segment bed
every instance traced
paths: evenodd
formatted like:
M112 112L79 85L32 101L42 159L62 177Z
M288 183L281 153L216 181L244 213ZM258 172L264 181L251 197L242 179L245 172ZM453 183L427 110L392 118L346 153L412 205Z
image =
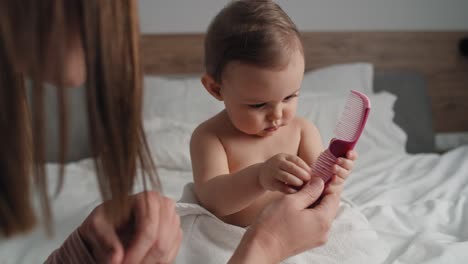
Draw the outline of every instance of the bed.
M434 133L467 130L466 104L463 100L468 98L468 63L458 56L456 50L449 47L468 32L396 33L322 33L304 33L308 64L301 92L298 112L318 126L325 144L331 137L334 125L342 110L339 106L345 101L349 89L357 89L369 95L373 105L368 125L358 146L360 157L352 174L346 184L343 196L364 214L375 231L391 248L383 263L466 263L468 254L468 146L462 146L442 154L434 153ZM164 193L171 198L179 199L184 185L192 180L188 145L191 133L197 124L223 108L221 104L211 98L202 88L197 75L201 70L202 35L171 35L143 36L146 69L144 118L146 134L156 162ZM87 158L88 152L84 118L79 109L84 110L82 102L75 100L72 107L77 110L71 117L72 145L77 147L70 153L66 171L67 175L62 193L53 202L56 231L54 238L47 238L42 229L38 229L29 234L7 241L0 241L0 263L38 263L43 261L87 215L100 201L93 173L93 163ZM47 165L50 181L55 184L59 166L53 163L57 155L52 146L48 154L51 162ZM81 98L82 92L78 89L71 92L75 98ZM426 58L432 48L438 50L432 58ZM50 126L51 132L56 125L52 119ZM395 41L406 45L395 47ZM142 188L138 185L135 192Z

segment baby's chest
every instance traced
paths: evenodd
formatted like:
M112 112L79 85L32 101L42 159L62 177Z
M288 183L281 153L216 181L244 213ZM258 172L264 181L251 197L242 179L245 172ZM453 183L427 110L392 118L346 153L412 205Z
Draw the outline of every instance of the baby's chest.
M300 139L300 135L292 135L288 137L269 138L264 140L259 140L231 142L232 143L225 147L230 171L233 172L257 163L264 162L276 154L283 153L294 155L298 154Z

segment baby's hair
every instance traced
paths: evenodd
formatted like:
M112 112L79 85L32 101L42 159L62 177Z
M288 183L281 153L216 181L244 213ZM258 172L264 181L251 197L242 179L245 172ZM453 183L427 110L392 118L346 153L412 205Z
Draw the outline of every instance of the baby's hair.
M207 32L205 42L205 67L207 74L211 75L219 84L221 82L223 71L227 64L234 61L271 69L279 69L287 65L293 52L299 50L303 55L303 49L299 32L296 26L289 16L274 2L270 0L258 0L254 1L246 0L239 0L232 2L225 6L213 20L210 25Z

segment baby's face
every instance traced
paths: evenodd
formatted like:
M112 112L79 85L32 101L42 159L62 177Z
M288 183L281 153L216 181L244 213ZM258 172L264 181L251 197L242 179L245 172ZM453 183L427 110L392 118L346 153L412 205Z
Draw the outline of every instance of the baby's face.
M241 63L235 62L228 64L224 71L221 93L224 101L226 110L234 126L242 132L250 135L265 136L271 135L283 126L288 125L295 115L297 107L297 99L303 77L304 69L304 59L301 52L297 51L291 57L289 64L282 69L278 70L267 69Z

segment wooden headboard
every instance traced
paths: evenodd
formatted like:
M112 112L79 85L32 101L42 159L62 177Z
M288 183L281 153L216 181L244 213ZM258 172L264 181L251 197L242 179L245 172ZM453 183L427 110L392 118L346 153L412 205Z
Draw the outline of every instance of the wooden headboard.
M432 102L432 107L434 118L434 128L436 132L453 132L468 131L468 58L461 56L458 50L458 44L461 39L468 36L468 32L303 32L302 36L305 49L306 65L306 71L334 64L352 62L372 62L376 71L405 71L421 73L426 77ZM168 74L198 74L203 72L203 34L168 34L164 35L142 35L142 52L145 74L153 75Z

